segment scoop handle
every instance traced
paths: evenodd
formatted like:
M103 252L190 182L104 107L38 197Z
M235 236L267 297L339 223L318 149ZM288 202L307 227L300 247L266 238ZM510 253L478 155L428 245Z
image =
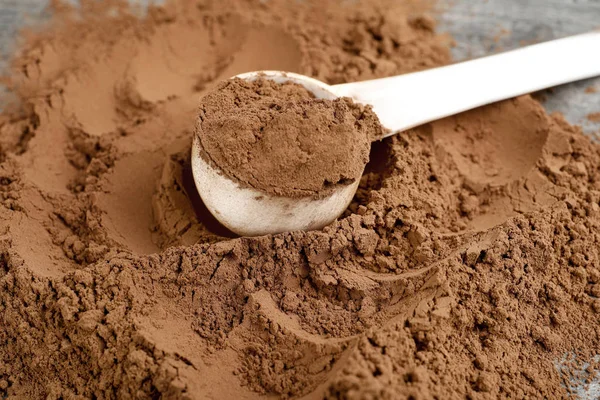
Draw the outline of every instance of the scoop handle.
M544 89L600 75L600 31L597 31L534 45L503 53L443 67L393 77L332 86L337 95L350 97L360 103L372 105L381 122L390 132L386 137L422 124L485 105Z

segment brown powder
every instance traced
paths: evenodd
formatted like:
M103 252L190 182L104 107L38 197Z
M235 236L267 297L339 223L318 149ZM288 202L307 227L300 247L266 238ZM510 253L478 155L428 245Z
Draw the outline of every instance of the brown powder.
M373 112L355 104L349 99L323 100L317 99L302 86L291 83L280 84L264 79L248 82L237 78L222 83L202 99L196 133L202 148L201 155L232 179L240 183L275 195L296 197L325 195L338 186L351 184L359 180L368 161L371 137L380 136L382 130Z
M600 122L600 112L598 113L593 113L588 115L587 118L589 121L594 122Z
M289 397L326 398L565 398L596 379L600 338L600 148L558 115L549 115L528 95L429 124L374 144L357 196L343 217L321 231L288 233L258 238L233 238L209 216L194 190L188 160L199 98L218 82L244 71L278 69L307 74L333 84L403 73L449 63L448 38L435 34L435 24L419 1L372 0L356 2L291 1L175 0L151 9L143 20L128 14L126 5L114 1L84 2L81 12L62 5L47 28L28 34L8 76L18 103L0 115L0 397L36 399L57 398L171 398L176 399Z

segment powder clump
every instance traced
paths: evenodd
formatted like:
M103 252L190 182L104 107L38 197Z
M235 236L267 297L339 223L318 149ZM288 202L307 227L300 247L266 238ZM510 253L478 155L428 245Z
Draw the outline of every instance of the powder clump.
M594 122L599 123L600 121L600 112L596 113L592 113L587 116L587 118L590 122Z
M318 99L301 85L289 82L281 84L262 78L251 82L236 78L220 84L202 99L196 133L199 140L201 156L237 182L274 195L296 197L325 195L337 187L351 184L359 180L368 160L371 139L381 135L382 130L375 115L370 109L355 104L348 98L330 100Z

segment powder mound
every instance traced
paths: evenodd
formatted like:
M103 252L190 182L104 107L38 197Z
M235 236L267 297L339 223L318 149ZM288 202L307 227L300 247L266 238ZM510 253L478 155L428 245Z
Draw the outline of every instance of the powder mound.
M240 184L279 196L298 197L325 195L338 186L351 184L360 179L368 159L371 137L375 137L382 131L377 118L371 110L355 104L349 99L324 100L315 98L313 94L300 85L293 83L278 84L263 78L250 82L236 78L222 83L204 97L201 103L196 133L200 141L202 156Z
M150 8L142 19L131 14L125 0L83 1L78 9L55 0L51 24L25 37L7 78L19 104L0 113L0 399L230 399L298 398L333 399L531 399L597 398L600 333L600 147L558 115L549 115L529 96L502 102L428 124L374 143L357 194L343 217L321 231L291 232L254 238L234 238L211 218L195 189L189 161L199 99L226 78L246 71L270 69L297 72L333 84L406 73L450 63L448 37L435 33L435 23L426 13L428 0L299 1L171 0ZM348 105L368 136L374 122ZM348 144L339 140L329 151Z

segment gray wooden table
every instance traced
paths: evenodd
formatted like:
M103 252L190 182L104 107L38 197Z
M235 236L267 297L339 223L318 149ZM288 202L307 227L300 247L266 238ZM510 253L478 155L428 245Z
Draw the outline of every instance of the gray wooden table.
M553 39L585 32L600 28L600 0L456 0L452 6L444 7L441 29L450 32L456 40L458 46L453 50L456 60L485 55L494 52L516 48L523 44ZM600 112L600 78L559 87L545 94L545 105L549 111L562 111L571 123L582 125L587 133L600 133L600 123L594 123L586 118L589 114ZM586 88L596 87L597 93L586 93ZM596 49L598 53L600 58L600 49Z
M532 43L584 32L600 28L600 0L452 0L440 6L442 10L440 30L451 33L456 40L457 45L453 50L455 60L461 60L515 48L528 43ZM600 133L600 123L594 123L586 118L589 114L600 112L600 78L568 85L555 89L545 95L545 105L549 111L562 111L570 122L581 125L587 133ZM0 69L6 65L6 56L15 47L15 36L19 26L47 17L44 10L49 0L0 0L0 54L4 55L0 60ZM576 382L572 382L581 399L600 399L600 382L596 381L587 386ZM597 93L586 93L586 89L593 86L597 89ZM131 0L140 3L161 2L149 0ZM560 369L561 360L557 360L556 365ZM600 49L597 50L600 58Z

